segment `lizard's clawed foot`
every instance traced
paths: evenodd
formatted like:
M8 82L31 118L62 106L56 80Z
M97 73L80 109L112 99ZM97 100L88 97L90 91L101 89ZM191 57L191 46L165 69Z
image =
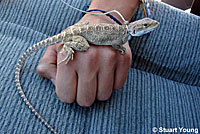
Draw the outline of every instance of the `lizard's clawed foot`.
M67 54L65 58L56 64L58 64L58 65L64 62L65 62L66 65L69 61L69 60L73 60L73 56L74 52L72 48L71 47L67 47L63 46L62 50L58 53L62 53L67 52Z
M120 51L122 55L126 54L126 48L124 46L120 45L112 45L112 47Z
M121 50L120 50L122 55L126 54L126 48L124 47L122 47Z

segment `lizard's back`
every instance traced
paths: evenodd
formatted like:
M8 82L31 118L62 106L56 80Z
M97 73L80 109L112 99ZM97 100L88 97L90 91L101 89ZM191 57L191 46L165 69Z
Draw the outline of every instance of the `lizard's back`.
M112 24L108 24L102 23L100 24L95 24L89 25L91 24L85 25L75 25L71 27L67 30L67 34L70 35L80 35L87 39L87 41L96 45L112 45L117 42L120 41L123 43L125 43L127 40L127 30L125 26L124 25Z

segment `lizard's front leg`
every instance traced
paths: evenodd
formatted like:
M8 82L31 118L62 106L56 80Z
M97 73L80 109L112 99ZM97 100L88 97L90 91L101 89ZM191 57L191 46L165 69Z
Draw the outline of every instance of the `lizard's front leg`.
M126 54L126 48L122 45L112 45L112 47L120 51L122 55L123 54Z
M126 41L125 41L121 39L117 40L116 40L112 42L112 47L115 49L119 50L121 53L122 54L126 54L126 48L122 45L124 45Z

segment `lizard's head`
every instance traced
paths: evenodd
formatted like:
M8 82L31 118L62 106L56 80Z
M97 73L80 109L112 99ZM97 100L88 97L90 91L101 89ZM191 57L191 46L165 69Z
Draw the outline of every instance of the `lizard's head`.
M158 27L160 23L157 21L150 18L144 18L133 22L128 25L129 33L131 36L140 36L144 34L148 33L152 31L157 27Z

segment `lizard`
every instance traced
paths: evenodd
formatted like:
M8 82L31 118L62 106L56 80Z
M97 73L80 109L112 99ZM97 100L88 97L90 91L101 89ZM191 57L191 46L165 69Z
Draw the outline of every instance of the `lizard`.
M67 52L66 56L62 61L58 62L58 66L60 63L65 62L66 65L70 60L74 60L73 59L74 50L79 51L86 51L90 48L89 43L91 43L95 45L110 45L115 49L120 50L121 54L125 54L127 50L123 46L128 40L130 36L139 36L143 35L152 31L157 27L158 27L159 23L158 21L148 18L144 18L139 20L129 23L131 24L126 25L110 24L105 23L95 24L89 24L89 22L88 21L68 27L67 29L58 34L48 38L39 42L27 49L19 59L19 60L16 66L15 77L16 86L19 94L25 103L28 107L41 122L55 134L57 133L54 128L50 125L48 123L37 111L30 102L26 96L22 88L20 81L20 73L22 69L23 64L25 61L32 53L37 51L43 48L56 44L64 44L63 47L60 52L61 53Z

